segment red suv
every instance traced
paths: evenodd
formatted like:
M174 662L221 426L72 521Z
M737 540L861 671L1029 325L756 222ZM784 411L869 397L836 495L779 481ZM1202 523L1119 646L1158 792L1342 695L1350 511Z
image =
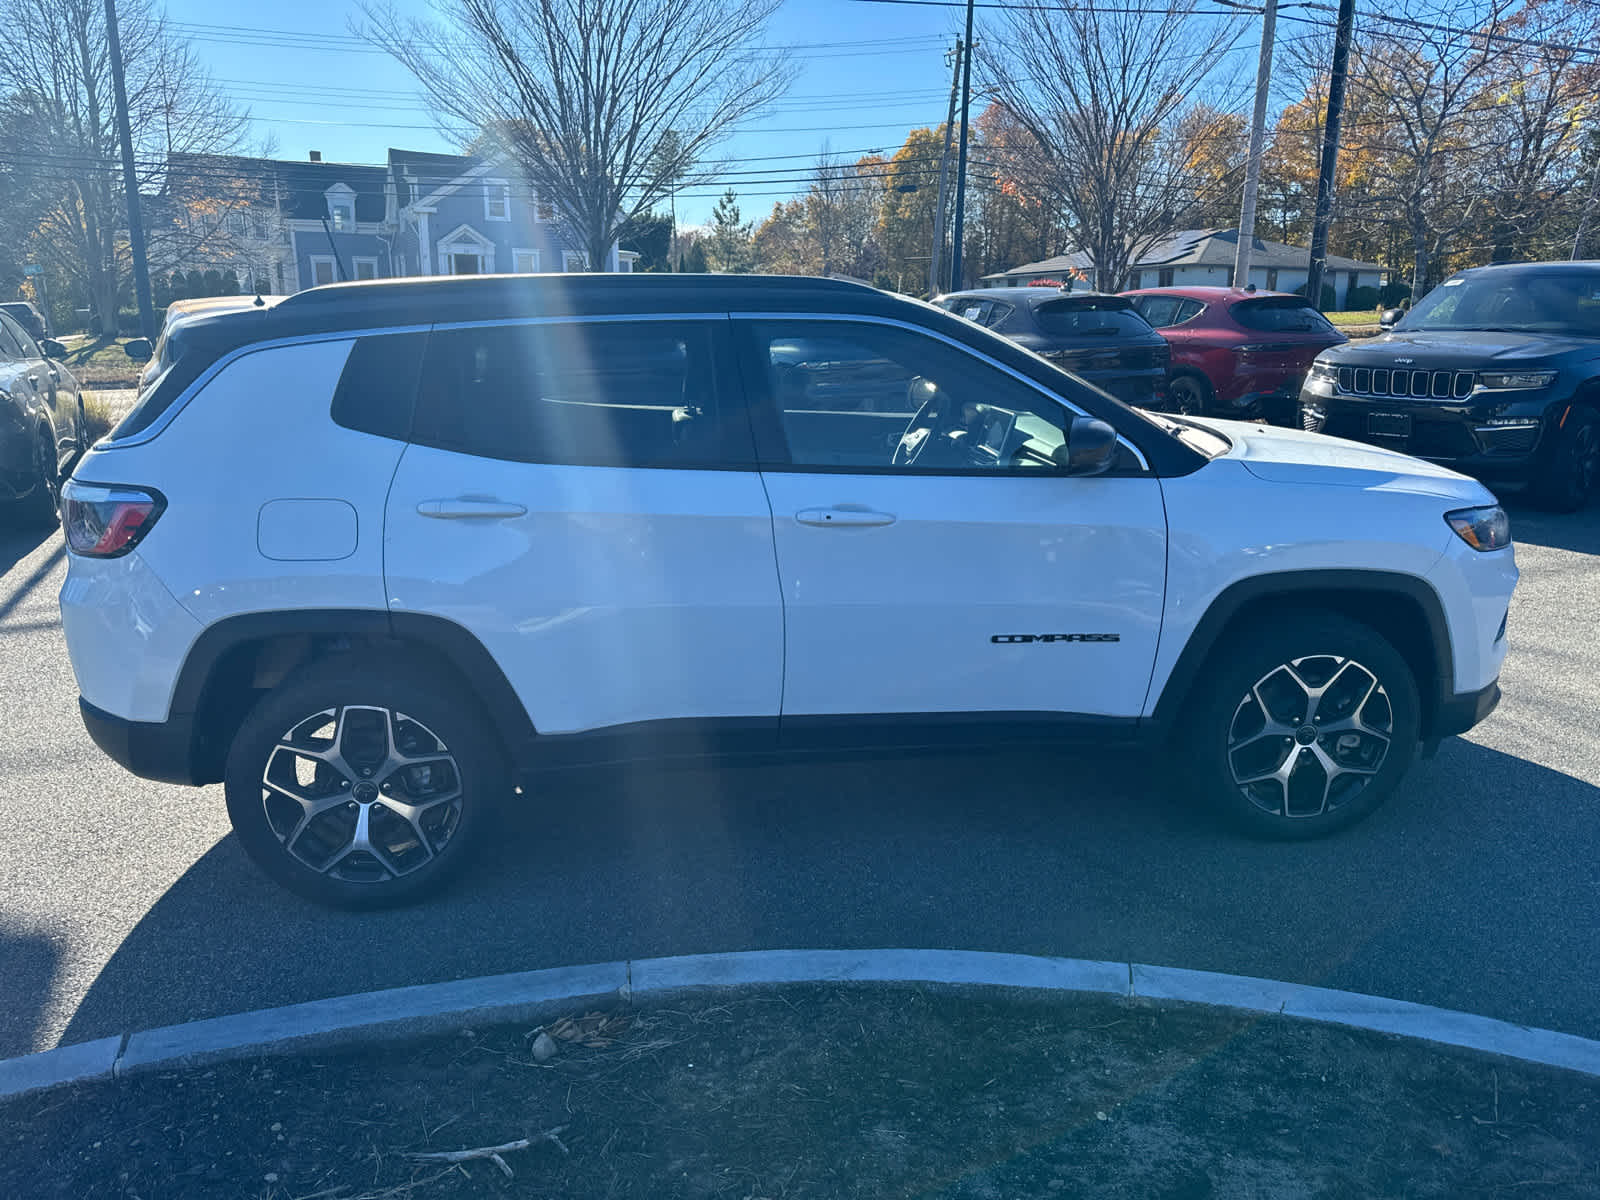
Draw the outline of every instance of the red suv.
M1348 340L1301 296L1199 286L1147 289L1124 293L1171 346L1171 373L1168 385L1168 407L1174 411L1242 418L1265 418L1278 424L1294 425L1302 381L1317 353Z

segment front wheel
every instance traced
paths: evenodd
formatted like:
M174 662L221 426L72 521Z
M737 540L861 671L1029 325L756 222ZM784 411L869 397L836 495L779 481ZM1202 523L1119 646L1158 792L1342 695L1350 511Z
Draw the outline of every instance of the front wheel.
M22 523L30 527L42 528L58 521L59 513L61 481L53 436L41 430L35 438L32 459L32 488L24 498L17 502L17 513Z
M1183 778L1198 780L1208 799L1238 826L1258 835L1281 839L1315 838L1351 825L1378 808L1398 784L1414 756L1420 733L1420 703L1410 667L1390 642L1370 628L1332 613L1309 611L1240 631L1214 652L1190 702L1180 738Z
M226 802L235 833L251 859L278 884L317 902L340 908L377 908L413 901L442 886L462 868L509 786L502 755L474 701L451 682L412 666L351 658L307 667L263 698L245 720L231 746L225 770Z
M1173 377L1168 384L1166 410L1185 415L1203 416L1209 409L1211 402L1211 388L1206 381L1195 376L1185 374Z
M1600 471L1600 419L1588 408L1572 407L1567 413L1556 431L1548 462L1535 485L1534 497L1541 506L1559 512L1577 511L1587 504L1594 491Z

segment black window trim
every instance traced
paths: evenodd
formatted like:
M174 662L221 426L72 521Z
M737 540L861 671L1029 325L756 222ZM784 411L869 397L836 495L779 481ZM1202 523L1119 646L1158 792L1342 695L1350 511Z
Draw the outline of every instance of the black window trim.
M763 370L759 372L747 326L756 322L808 321L889 326L932 338L1005 374L1039 396L1064 407L1073 415L1095 418L1093 414L1004 363L963 342L928 327L900 319L864 313L818 313L796 310L773 312L734 312L727 314L735 334L735 355L744 383L747 410L753 423L761 472L870 475L1032 479L1072 478L1059 470L1021 471L1013 469L960 469L893 466L795 464L789 457L780 416L773 406ZM1139 466L1137 471L1113 471L1107 475L1114 478L1137 478L1155 475L1145 454L1120 431L1116 431L1119 444L1133 455Z

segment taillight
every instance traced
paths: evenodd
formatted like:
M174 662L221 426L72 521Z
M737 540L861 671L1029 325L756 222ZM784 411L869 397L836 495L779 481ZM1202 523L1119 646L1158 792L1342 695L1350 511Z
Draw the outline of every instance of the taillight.
M72 552L85 557L114 558L129 553L147 534L165 508L165 500L159 493L122 485L101 485L69 479L62 489L62 520L67 545Z

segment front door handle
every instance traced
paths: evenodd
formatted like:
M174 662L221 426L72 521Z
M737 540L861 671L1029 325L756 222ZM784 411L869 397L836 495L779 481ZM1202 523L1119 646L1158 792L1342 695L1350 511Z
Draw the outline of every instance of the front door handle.
M882 526L892 524L897 518L893 515L856 506L837 506L830 508L818 508L803 510L796 513L796 520L803 524L818 526L837 526L860 527Z
M457 497L459 498L427 500L417 504L417 511L421 516L439 519L488 519L521 517L528 511L523 505L493 499Z

